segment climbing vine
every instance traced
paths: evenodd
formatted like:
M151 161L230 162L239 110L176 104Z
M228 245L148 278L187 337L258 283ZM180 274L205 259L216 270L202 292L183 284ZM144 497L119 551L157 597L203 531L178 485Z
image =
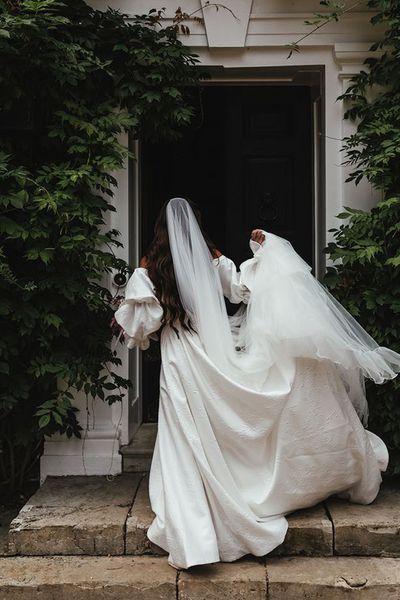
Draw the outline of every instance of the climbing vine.
M328 269L325 281L336 296L363 325L379 344L400 352L400 7L399 3L386 0L370 0L367 5L376 11L371 20L375 24L384 25L386 29L381 41L374 43L370 49L379 52L379 56L367 58L365 62L366 68L353 77L347 90L338 98L348 103L344 118L356 120L357 126L355 133L345 138L343 146L344 164L353 168L347 180L358 184L364 176L381 194L381 200L370 212L348 207L338 217L344 221L339 227L331 229L333 240L325 250L335 264ZM400 473L400 377L381 386L367 382L370 411L369 428L381 436L389 448L390 460L388 474Z
M108 216L115 208L112 202L115 171L121 168L129 155L128 149L121 143L121 134L126 133L151 139L177 137L191 119L193 112L190 93L201 75L194 67L198 59L177 38L177 21L168 27L162 25L162 12L153 10L148 14L130 17L110 8L105 11L94 10L81 0L16 0L0 3L0 313L1 327L0 350L0 483L10 492L19 488L40 454L43 436L59 432L80 437L82 426L77 422L74 398L77 391L89 398L99 398L110 404L121 400L130 384L115 371L121 361L112 350L112 330L109 325L113 315L112 296L107 285L108 274L114 269L128 274L130 267L114 253L120 245L119 232L108 226Z

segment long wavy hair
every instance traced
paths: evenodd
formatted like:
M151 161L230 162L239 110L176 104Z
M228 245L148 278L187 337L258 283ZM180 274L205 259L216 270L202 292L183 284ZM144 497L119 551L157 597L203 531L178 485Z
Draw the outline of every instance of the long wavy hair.
M175 330L179 336L178 331L175 326L176 322L180 323L182 327L189 331L195 331L193 326L183 307L178 293L168 235L166 212L166 208L169 201L166 201L163 205L156 220L154 230L154 237L149 246L143 258L150 278L154 286L156 295L162 307L164 312L162 320L162 326L169 325ZM187 201L193 210L204 238L206 242L211 254L214 258L218 257L220 253L203 228L201 220L201 214L197 205L188 198Z

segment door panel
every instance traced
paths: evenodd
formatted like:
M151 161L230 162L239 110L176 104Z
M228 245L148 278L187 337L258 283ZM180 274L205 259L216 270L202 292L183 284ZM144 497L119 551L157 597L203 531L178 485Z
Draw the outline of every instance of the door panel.
M288 239L303 258L312 266L313 246L311 94L309 87L269 86L206 86L201 91L202 107L193 126L180 141L153 144L141 142L142 251L152 239L155 218L164 201L174 196L189 197L200 206L205 227L219 249L238 264L251 256L248 242L251 229L259 227ZM154 350L143 354L144 421L157 421L159 361L154 358Z
M233 258L240 262L247 249L246 233L254 227L259 227L288 239L308 263L312 264L312 189L311 130L311 104L310 89L306 87L268 87L242 87L230 95L228 102L228 118L227 171L229 175L227 182L228 215L227 224L227 245Z

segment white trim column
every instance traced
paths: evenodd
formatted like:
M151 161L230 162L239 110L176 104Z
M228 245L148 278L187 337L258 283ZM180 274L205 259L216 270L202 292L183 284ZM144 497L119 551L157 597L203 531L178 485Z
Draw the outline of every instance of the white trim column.
M374 56L380 56L380 51L373 52L369 50L371 44L367 43L336 43L334 46L334 58L340 69L339 77L342 83L342 94L349 87L351 78L357 74L362 70L367 70L367 65L363 64L366 58ZM370 210L380 199L380 195L378 191L373 188L365 177L356 186L354 182L346 182L349 173L353 171L355 167L342 165L342 207L347 206L366 210ZM342 119L342 139L355 133L357 128L357 122L346 119ZM344 114L348 104L342 101ZM341 162L345 161L345 153L341 152Z
M88 400L82 392L75 395L74 404L79 410L76 417L83 428L80 439L75 437L69 438L65 435L55 434L51 437L45 436L44 452L40 460L40 483L43 483L48 475L62 476L67 475L113 475L122 472L122 456L119 452L120 445L128 443L139 423L134 423L130 402L138 397L134 389L134 395L126 391L123 400L110 405L98 398ZM125 246L115 249L116 254L128 262L131 236L129 231L130 217L130 181L129 162L127 159L121 170L115 174L117 181L113 202L117 210L106 215L107 222L105 228L117 229L122 234L118 237ZM129 378L129 352L126 347L119 344L117 348L122 365L114 369L121 377ZM115 273L110 273L105 283L114 294L119 290L122 296L125 288L115 286L114 279ZM128 145L128 135L123 135L120 141L124 144Z

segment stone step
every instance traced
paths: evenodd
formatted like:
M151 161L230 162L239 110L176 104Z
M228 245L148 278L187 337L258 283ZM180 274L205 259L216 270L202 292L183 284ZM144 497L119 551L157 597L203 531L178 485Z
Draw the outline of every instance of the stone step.
M14 557L0 558L0 600L104 600L203 600L322 600L337 600L353 598L359 600L398 600L400 596L400 559L380 557L285 557L262 560L244 558L232 563L214 563L177 571L168 565L166 557L148 557L117 556L105 557L83 556L56 556L52 557Z
M334 527L334 554L344 555L400 556L400 481L393 480L389 483L384 482L376 499L370 505L359 505L337 498L332 497L326 501L327 510Z
M150 469L157 432L157 423L143 423L139 428L130 444L125 445L120 447L120 452L122 455L122 468L123 472L142 472L149 471Z
M270 556L295 555L328 556L333 554L333 531L332 524L322 503L310 508L299 510L287 516L289 526L285 541L270 553ZM126 546L127 554L164 554L163 550L153 544L146 536L147 530L154 518L154 514L151 508L148 492L148 473L140 483L137 495L127 520L126 533Z
M266 600L338 600L352 598L364 600L398 600L400 596L400 558L352 557L333 556L325 558L305 557L287 557L271 559L266 561L267 584Z
M9 553L9 532L10 524L14 518L18 515L20 509L14 506L12 507L8 506L0 505L0 556L7 556Z
M25 555L83 554L90 555L121 555L125 553L125 524L143 474L134 473L110 478L99 476L70 476L60 477L48 476L43 484L27 502L16 517L11 521L9 531L9 553Z
M150 504L148 492L148 473L125 473L110 479L99 476L49 477L10 523L8 535L8 550L2 554L36 556L65 555L166 555L165 551L150 542L147 537L147 530L154 517ZM398 484L385 482L376 500L369 505L359 505L332 497L325 502L287 515L289 526L285 541L270 553L267 557L293 556L369 555L373 556L400 557L400 492Z
M154 517L149 501L147 473L126 473L109 481L105 478L93 476L48 477L41 488L33 495L10 524L8 553L19 555L103 555L142 554L165 555L165 551L151 542L147 537L147 530ZM323 505L297 511L288 516L289 527L285 542L273 551L270 555L303 554L320 556L331 555L333 551L332 525Z
M147 537L146 533L154 517L154 514L151 508L148 490L148 482L149 476L146 472L139 485L135 500L126 521L126 554L139 555L146 554L163 555L167 554L164 550L150 541Z

